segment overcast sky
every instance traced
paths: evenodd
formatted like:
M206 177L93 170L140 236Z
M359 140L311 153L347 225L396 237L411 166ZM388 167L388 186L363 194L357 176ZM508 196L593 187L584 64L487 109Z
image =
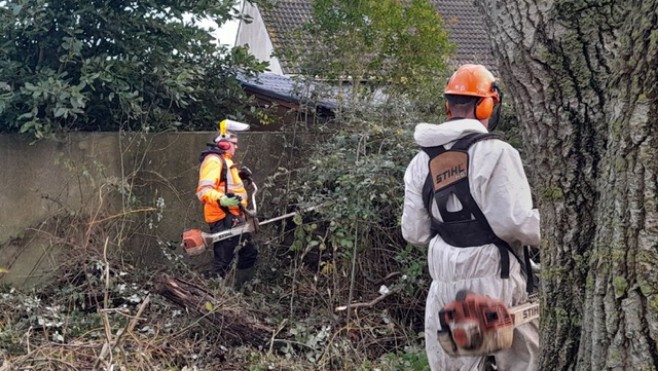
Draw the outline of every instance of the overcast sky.
M236 37L237 29L239 24L239 20L234 20L226 23L220 28L212 34L218 39L221 44L226 44L230 46L234 46ZM244 6L244 0L234 0L234 10L241 12ZM214 21L207 20L205 23L210 27L217 29L217 25Z
M217 38L221 44L226 44L232 46L234 45L239 21L235 20L230 21L224 24L221 28L217 29L217 25L214 21L210 20L206 20L201 23L204 27L211 27L217 30L212 34Z
M216 31L212 33L218 41L219 43L224 44L231 46L235 44L236 35L239 22L238 20L234 20L227 22L219 29L216 23L209 19L205 19L207 20L200 21L200 26L204 27L208 29L212 28L216 30ZM244 4L244 0L234 0L234 5L233 12L242 12ZM189 15L184 15L184 18L187 22L189 19Z

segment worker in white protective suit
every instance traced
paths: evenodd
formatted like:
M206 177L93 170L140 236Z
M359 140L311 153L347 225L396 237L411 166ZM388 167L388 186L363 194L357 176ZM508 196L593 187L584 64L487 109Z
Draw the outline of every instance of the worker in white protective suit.
M423 149L410 161L404 177L405 187L404 207L401 223L403 236L411 244L417 246L429 246L428 261L432 282L426 303L425 324L426 349L431 368L435 371L470 370L483 370L486 357L451 357L444 352L438 341L437 332L440 328L438 313L443 306L455 299L458 291L465 289L503 301L509 307L524 303L528 298L527 277L533 275L522 266L521 256L524 245L537 246L540 240L540 222L538 210L533 209L529 186L519 154L512 146L490 133L497 123L502 96L491 73L482 65L463 65L451 77L445 90L446 106L449 120L439 125L423 123L416 125L414 139ZM494 354L497 370L526 371L535 369L538 353L538 320L515 328L513 347Z

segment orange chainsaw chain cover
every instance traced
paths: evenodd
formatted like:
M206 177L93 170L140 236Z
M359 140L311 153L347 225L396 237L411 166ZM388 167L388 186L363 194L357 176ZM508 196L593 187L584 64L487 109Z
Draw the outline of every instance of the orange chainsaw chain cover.
M188 255L193 256L202 254L206 249L205 243L204 239L202 235L202 231L198 229L190 229L184 231L182 236L183 244L184 249Z
M507 310L503 302L485 295L477 295L473 293L468 293L462 301L457 300L450 303L445 306L446 318L456 322L470 322L469 320L479 322L481 327L485 330L492 330L501 327L513 325L513 321Z
M514 321L503 302L484 295L479 295L469 292L458 296L456 300L445 305L439 312L439 319L441 327L439 334L439 339L443 347L450 355L469 355L484 354L511 346L511 333L514 327Z

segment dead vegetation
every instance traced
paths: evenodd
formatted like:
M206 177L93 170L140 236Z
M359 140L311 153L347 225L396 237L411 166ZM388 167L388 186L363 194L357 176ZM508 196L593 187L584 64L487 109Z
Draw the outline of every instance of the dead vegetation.
M183 309L176 309L168 301L154 293L153 285L148 272L142 272L113 256L107 254L108 238L102 247L88 246L84 251L75 248L67 250L67 256L49 283L38 290L22 291L8 287L3 290L0 301L1 324L0 329L1 354L4 361L1 370L49 370L132 369L136 370L177 369L196 366L205 369L227 369L244 370L244 368L227 360L228 348L217 345L223 343L222 335L232 332L207 329L200 324L203 318L190 315ZM229 307L237 307L241 303L232 303L230 298L235 298L224 291L213 295Z
M236 344L244 343L261 349L273 334L274 329L251 316L244 303L240 304L231 301L232 297L227 295L222 297L214 296L204 288L198 284L166 274L160 274L155 281L155 292L201 319L208 324L209 328L217 331L227 343Z
M207 281L187 265L179 250L174 254L166 247L161 248L171 263L156 270L145 266L135 267L117 246L118 241L112 238L118 220L97 217L100 223L88 223L85 218L67 219L48 231L52 248L60 247L64 255L52 278L38 289L24 290L8 287L0 288L0 370L350 370L378 368L382 370L408 369L424 353L410 324L397 310L405 304L396 302L396 295L389 295L370 305L357 305L348 322L344 313L334 311L339 303L345 304L348 279L334 281L332 277L304 264L302 255L271 244L261 258L258 277L244 292L237 292L220 281ZM353 302L379 297L376 287L395 277L381 277L385 280L363 281L371 290L365 292L358 286ZM374 263L363 260L358 263L367 266Z

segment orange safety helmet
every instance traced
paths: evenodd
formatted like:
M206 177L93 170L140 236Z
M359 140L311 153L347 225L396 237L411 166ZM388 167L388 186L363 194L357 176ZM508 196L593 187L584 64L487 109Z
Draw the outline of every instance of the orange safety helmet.
M444 92L446 98L451 95L462 96L480 97L475 108L475 115L478 120L483 120L491 117L495 110L502 100L502 95L497 85L493 74L482 65L466 64L458 68L449 80Z

